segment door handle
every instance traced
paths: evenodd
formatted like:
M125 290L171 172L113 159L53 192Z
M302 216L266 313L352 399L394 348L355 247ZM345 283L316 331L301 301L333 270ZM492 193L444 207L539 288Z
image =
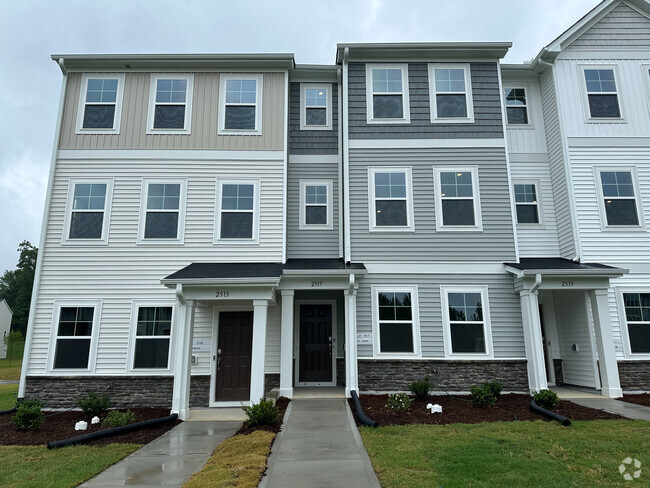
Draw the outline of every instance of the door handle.
M329 354L332 355L332 338L330 335L329 340Z

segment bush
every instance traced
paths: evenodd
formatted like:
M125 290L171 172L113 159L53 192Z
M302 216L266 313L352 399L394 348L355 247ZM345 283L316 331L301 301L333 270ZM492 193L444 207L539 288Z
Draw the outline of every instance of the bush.
M279 420L279 409L274 405L272 400L266 400L262 398L258 404L253 404L250 406L244 406L242 407L248 418L248 426L273 425Z
M497 399L491 389L485 385L479 386L473 386L471 389L471 398L472 404L476 407L485 407L489 405L494 405Z
M132 411L128 410L124 412L114 410L110 411L103 421L101 426L111 428L123 426L132 423L136 422L136 416Z
M432 388L429 377L426 377L422 380L412 382L409 386L410 390L415 396L416 400L426 400Z
M412 401L408 395L404 393L398 393L393 395L389 395L389 398L386 407L397 411L409 411Z
M550 409L555 408L559 404L560 400L556 393L548 389L544 389L534 394L534 400L537 405L543 408Z
M34 430L39 428L45 420L45 417L42 411L42 402L37 399L25 399L20 401L17 407L16 414L11 418L10 422L17 427L24 430Z
M78 399L77 406L83 410L85 417L89 420L96 416L101 416L107 411L110 405L110 400L108 395L100 395L94 392L89 392Z
M502 384L498 381L497 380L493 381L484 383L484 388L486 388L491 391L494 396L496 399L500 398L502 389Z

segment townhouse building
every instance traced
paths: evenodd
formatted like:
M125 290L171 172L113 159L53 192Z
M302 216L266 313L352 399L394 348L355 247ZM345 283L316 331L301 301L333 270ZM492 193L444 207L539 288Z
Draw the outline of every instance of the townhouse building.
M507 391L531 391L562 384L593 388L615 398L625 391L650 391L650 263L646 220L650 207L650 6L642 0L605 0L528 62L517 66L500 63L511 43L442 43L338 44L334 65L299 65L291 54L227 55L52 55L64 74L61 99L19 395L41 397L51 406L69 406L84 391L108 392L115 405L164 405L186 419L193 407L235 406L259 399L272 388L289 397L300 386L340 386L349 391L405 391L409 382L429 375L440 389L462 392L483 381L498 379Z

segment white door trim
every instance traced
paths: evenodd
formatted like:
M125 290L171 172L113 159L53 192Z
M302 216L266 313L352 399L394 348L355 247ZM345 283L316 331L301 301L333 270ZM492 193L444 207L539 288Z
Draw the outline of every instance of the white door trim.
M294 386L336 386L337 333L336 299L300 299L294 301L294 353L295 361L294 365L295 377ZM321 305L323 304L331 306L332 320L332 380L328 382L300 382L300 327L300 305Z

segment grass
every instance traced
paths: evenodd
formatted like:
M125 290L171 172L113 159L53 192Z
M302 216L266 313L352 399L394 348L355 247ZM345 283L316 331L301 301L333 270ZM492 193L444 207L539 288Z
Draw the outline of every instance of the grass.
M14 407L16 403L16 396L18 389L19 385L15 384L11 384L7 385L0 385L0 410L8 410Z
M270 447L275 434L264 431L256 431L247 435L237 435L225 441L218 446L203 469L194 475L184 484L182 488L224 488L228 487L247 488L254 488L258 486L261 476L266 468L266 461L270 451Z
M21 372L24 343L25 342L15 345L12 351L8 351L6 359L0 359L0 380L19 380Z
M73 487L94 476L141 446L133 444L112 444L104 447L76 446L49 450L43 446L0 446L0 459L2 459L2 474L0 483L3 488L62 488Z
M472 424L391 426L374 429L361 428L361 435L381 484L384 488L401 487L520 487L553 488L561 486L572 487L609 487L650 486L650 422L612 420L608 421L577 421L567 429L554 422L525 422ZM632 483L625 481L618 469L622 461L629 456L642 462L643 475Z

